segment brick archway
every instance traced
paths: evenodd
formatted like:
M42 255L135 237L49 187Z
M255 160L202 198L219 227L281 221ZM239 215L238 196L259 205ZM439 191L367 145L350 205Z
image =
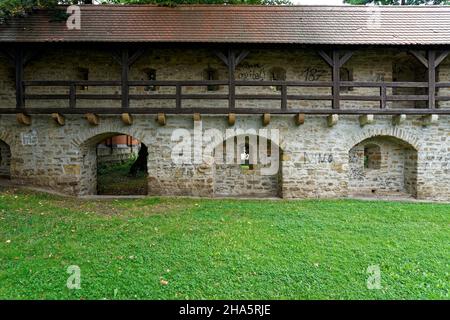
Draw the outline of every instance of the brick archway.
M356 145L361 142L367 139L379 136L383 136L396 138L405 143L410 145L412 147L417 151L421 150L421 146L419 142L419 138L415 135L405 130L393 127L389 128L371 128L363 131L358 134L353 136L349 138L346 146L347 152Z

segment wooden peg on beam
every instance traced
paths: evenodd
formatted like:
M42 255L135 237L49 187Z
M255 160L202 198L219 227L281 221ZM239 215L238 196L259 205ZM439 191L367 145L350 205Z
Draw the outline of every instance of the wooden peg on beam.
M331 114L327 116L327 123L328 127L332 127L336 125L339 119L339 118L338 114Z
M374 122L374 115L372 114L364 114L359 116L359 120L360 126L364 126L368 124L370 124Z
M231 127L232 126L235 124L236 119L236 115L233 113L229 113L228 116L228 123Z
M85 116L86 120L90 123L89 124L97 126L99 123L99 116L93 113L89 113L85 114Z
M51 116L58 125L63 126L65 125L65 118L62 114L58 113L52 113Z
M157 116L156 121L157 121L159 125L163 126L166 125L166 117L164 113L158 113Z
M269 113L264 113L263 116L263 126L267 126L270 122L271 118L271 114Z
M296 125L299 125L297 126L304 124L305 120L305 114L300 113L295 115L295 121Z
M421 118L422 124L424 126L428 126L438 122L439 118L438 114L428 114L430 115L426 115Z
M124 124L128 125L132 125L133 123L133 119L131 114L129 113L122 113L121 118Z
M30 119L32 118L24 113L17 113L16 116L17 122L20 124L28 126L31 125L32 120Z
M193 120L196 121L201 121L201 114L199 113L194 113L193 116Z
M396 125L401 125L406 119L406 114L401 114L397 115L394 115L392 119L393 124Z

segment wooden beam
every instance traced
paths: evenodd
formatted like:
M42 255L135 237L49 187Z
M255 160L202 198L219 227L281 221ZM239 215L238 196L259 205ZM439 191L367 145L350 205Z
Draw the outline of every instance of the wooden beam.
M51 116L56 123L61 126L64 126L65 124L65 118L62 114L58 113L52 113Z
M435 107L435 101L436 89L435 85L436 71L435 62L436 56L436 52L433 50L429 50L428 53L428 104L428 108L430 109L434 109Z
M24 108L25 104L24 95L24 88L23 84L24 72L24 53L22 48L18 47L15 52L15 77L16 99L16 109L20 109Z
M220 51L216 50L215 52L214 50L215 55L226 65L228 66L228 60L227 56Z
M121 93L122 100L121 107L125 109L129 108L129 88L128 84L129 72L129 63L128 65L129 57L129 50L127 49L123 49L122 52L122 61L121 65L122 69L121 78L121 89L122 95Z
M234 113L229 113L227 119L228 117L228 123L231 127L232 126L235 124L236 118L236 114Z
M194 113L193 116L193 120L196 121L201 121L201 114L199 113Z
M31 125L32 121L30 116L24 113L17 113L16 116L17 122L20 124L28 126Z
M333 66L333 59L331 58L330 57L325 51L321 50L319 50L318 53L329 66Z
M327 123L328 127L332 127L336 125L339 119L339 118L338 114L331 114L327 116Z
M441 53L440 55L436 57L435 62L435 67L438 67L447 56L449 55L450 51L447 50L442 52Z
M295 121L296 125L300 125L304 124L305 120L305 114L301 113L299 113L295 115Z
M229 84L228 88L229 92L229 96L228 101L229 105L229 109L232 110L235 108L235 70L236 68L235 55L234 51L230 48L228 51L228 76Z
M333 85L332 92L333 96L332 107L334 109L339 109L340 107L340 64L339 51L335 50L333 50L333 55L332 76Z
M129 69L145 52L147 51L143 49L138 49L134 54L129 57L128 61L128 65Z
M350 51L346 52L340 59L339 62L339 66L341 67L352 57L353 53L352 51Z
M415 50L410 50L409 52L421 62L424 66L428 68L428 59L424 56L422 52Z
M166 125L166 117L164 113L158 113L157 116L156 121L157 121L159 125L163 126Z
M87 113L86 112L85 117L89 124L96 126L98 125L100 120L98 115L93 113Z
M131 114L129 113L122 113L121 115L121 119L124 124L128 125L132 125L133 123L133 118Z
M264 113L263 116L263 121L262 119L263 126L265 126L269 125L271 118L271 114L269 113Z
M250 51L244 50L242 51L241 51L239 55L236 57L235 62L235 67L237 66L248 56L249 52Z

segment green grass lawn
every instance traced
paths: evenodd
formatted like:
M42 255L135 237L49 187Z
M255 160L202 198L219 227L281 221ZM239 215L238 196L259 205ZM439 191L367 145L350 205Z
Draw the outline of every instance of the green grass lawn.
M215 299L404 299L449 299L450 225L450 205L347 200L297 201L208 200L169 198L148 198L132 200L112 200L92 201L58 197L26 191L1 189L0 197L0 298L5 299ZM368 265L379 265L381 272L381 289L369 290L366 285ZM81 290L69 290L66 286L69 265L78 265L81 270Z
M130 168L136 159L133 158L121 164L109 165L103 165L99 166L97 174L97 182L98 180L97 190L98 194L103 195L146 195L147 193L148 185L147 174L141 171L139 171L135 177L129 175Z

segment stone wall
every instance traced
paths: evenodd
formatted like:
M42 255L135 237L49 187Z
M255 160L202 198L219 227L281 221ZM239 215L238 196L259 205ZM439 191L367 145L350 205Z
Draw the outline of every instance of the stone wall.
M223 133L227 129L276 129L280 131L281 167L276 176L261 178L256 170L248 175L240 174L236 167L218 167L209 163L174 164L171 154L177 141L172 139L173 130L183 129L192 134L194 127L192 116L167 115L167 126L158 126L153 115L134 115L134 125L125 125L118 116L101 116L99 126L90 126L82 115L66 115L66 124L60 127L47 115L32 115L32 126L24 126L17 123L14 115L0 115L0 139L10 146L11 152L10 170L12 179L18 182L41 186L74 195L94 194L96 189L97 156L95 148L100 141L118 134L129 134L149 147L148 165L149 195L189 195L196 196L243 195L248 189L248 181L256 181L252 194L267 195L278 195L285 198L316 198L347 197L356 187L350 177L349 153L355 146L373 137L390 151L384 155L384 169L399 170L393 188L384 188L387 192L401 190L422 199L450 200L450 116L442 115L437 123L425 126L420 116L410 116L401 125L394 125L391 116L376 116L374 123L361 127L356 116L341 116L336 126L328 127L325 116L307 116L304 124L297 127L292 116L273 115L269 126L263 127L260 115L237 115L235 126L229 127L225 115L210 116L202 115L203 130L216 129ZM41 55L30 62L25 71L25 78L29 80L68 80L80 77L80 68L89 68L89 80L117 80L120 76L120 68L107 51L84 52L56 50ZM252 50L236 71L236 79L270 80L272 68L284 67L287 80L325 81L331 79L330 69L313 50L276 51ZM145 80L147 68L156 69L158 80L203 80L205 67L216 69L219 79L226 79L227 71L222 62L206 50L200 51L154 50L140 58L130 71L132 80ZM345 66L351 69L354 81L392 81L392 59L405 54L393 50L364 49L355 53ZM0 56L0 108L14 107L14 81L7 60ZM329 101L290 101L287 107L330 108ZM241 101L239 107L253 107L261 109L278 106L278 101ZM184 106L213 107L226 106L226 102L204 100L185 102ZM79 107L118 107L121 102L89 101L80 102ZM343 103L342 108L379 108L378 103L348 101ZM439 68L439 81L450 81L450 61L448 57ZM291 88L289 93L328 94L330 89L318 88ZM170 92L175 88L134 88L131 93L154 94ZM254 93L263 92L276 94L276 88L240 87L237 93ZM28 107L65 106L65 101L35 101L27 103ZM94 88L79 88L86 93L120 93L120 88ZM27 93L57 93L68 92L65 88L35 88ZM351 95L360 93L378 94L374 88L354 88L345 94ZM208 93L207 88L188 87L183 91ZM134 106L147 107L154 101L134 101ZM158 101L158 106L174 107L174 101ZM366 183L358 185L370 191L373 187L366 179ZM401 151L396 145L409 145L410 149ZM449 108L450 102L441 102L438 106ZM218 92L227 93L227 87L221 86ZM392 109L403 105L395 103L389 103ZM439 88L440 94L447 94L449 90Z
M130 146L126 145L115 145L111 147L104 145L97 145L97 156L99 165L111 165L124 163L130 159L137 158L140 146L141 145L136 145L131 148Z
M349 194L388 194L397 193L401 194L410 193L412 196L416 194L416 185L414 175L417 171L417 153L411 146L407 145L402 141L389 137L374 137L366 140L358 144L349 151ZM374 152L370 151L377 150Z
M410 117L400 126L393 126L391 116L378 116L373 124L360 127L357 116L342 116L334 127L328 127L324 116L308 116L304 124L298 127L291 116L273 116L271 123L263 128L261 118L257 116L238 116L234 128L278 129L280 133L281 168L278 174L278 194L285 198L316 198L346 197L352 190L349 155L353 147L374 136L381 146L390 146L390 151L385 156L386 168L403 170L404 183L398 182L399 189L423 199L450 200L450 138L450 123L447 116L442 116L437 123L424 127L419 117ZM19 125L13 116L2 115L0 119L0 138L11 147L11 176L14 181L45 187L74 195L95 194L97 158L95 148L100 141L118 134L128 134L148 145L149 195L182 195L203 196L226 195L226 188L219 189L226 171L217 171L214 165L206 163L175 164L172 160L172 151L179 140L172 141L173 130L182 128L193 135L194 125L191 116L167 116L167 126L160 127L154 120L154 116L135 116L134 124L130 126L124 125L118 116L102 116L99 126L92 126L80 115L67 115L65 126L59 126L48 116L34 116L31 127ZM203 130L216 129L222 132L230 128L224 116L203 116ZM413 153L400 156L400 145L408 145L417 151L417 156ZM239 181L240 175L234 171L231 183L245 185L246 175ZM267 190L275 190L275 180L269 180L273 182ZM365 186L369 190L373 186L369 184Z
M0 140L0 178L9 178L10 176L11 152L9 146L4 142Z

